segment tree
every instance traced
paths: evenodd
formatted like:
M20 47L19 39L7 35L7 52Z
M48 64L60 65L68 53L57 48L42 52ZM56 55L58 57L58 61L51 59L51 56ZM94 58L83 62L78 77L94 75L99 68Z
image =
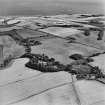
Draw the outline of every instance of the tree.
M80 54L74 54L70 56L69 57L69 58L75 60L80 60L85 58Z
M55 62L55 59L54 58L50 58L49 61L51 62Z
M55 65L59 65L61 63L59 61L55 61L54 64Z
M85 30L84 33L84 35L89 36L90 34L89 30Z
M91 62L95 61L91 58L89 56L86 60L88 63Z
M97 40L102 40L102 39L104 35L104 30L100 30L98 34L98 36Z

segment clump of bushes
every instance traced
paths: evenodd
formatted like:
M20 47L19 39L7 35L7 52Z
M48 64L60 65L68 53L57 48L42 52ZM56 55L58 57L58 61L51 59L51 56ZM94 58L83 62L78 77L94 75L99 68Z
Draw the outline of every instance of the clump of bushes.
M7 67L13 59L12 55L9 55L9 56L5 58L3 62L0 66L1 69Z

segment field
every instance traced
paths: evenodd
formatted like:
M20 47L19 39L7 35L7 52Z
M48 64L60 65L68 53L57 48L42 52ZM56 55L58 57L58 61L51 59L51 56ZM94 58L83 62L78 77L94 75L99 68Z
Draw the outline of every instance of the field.
M91 57L94 61L89 64L92 66L97 66L103 71L105 71L105 65L104 67L105 59L105 55L103 54L105 51L105 38L104 34L101 40L97 40L99 29L105 29L104 25L99 26L97 23L90 25L89 22L92 19L98 19L99 23L105 16L94 16L91 14L75 14L73 15L63 15L47 16L25 17L16 17L15 19L7 20L7 24L1 24L0 31L0 45L3 45L3 55L4 59L11 55L13 57L12 64L5 68L0 70L0 105L104 105L105 103L105 86L99 82L88 80L77 80L74 75L63 71L51 73L44 73L39 71L35 69L30 69L24 65L30 60L27 58L20 58L23 54L27 53L26 51L26 47L30 47L31 49L30 54L46 54L49 58L53 57L57 61L58 61L62 64L66 65L71 64L76 61L69 57L74 54L80 54L84 57L87 58L95 54L99 53L99 56ZM28 39L29 37L35 41L39 41L42 43L39 45L30 45L30 42L25 42L26 46L24 46L21 44L24 39ZM88 37L83 33L88 29L90 33ZM19 21L21 23L15 23ZM8 26L12 24L12 27ZM89 23L82 23L87 22Z

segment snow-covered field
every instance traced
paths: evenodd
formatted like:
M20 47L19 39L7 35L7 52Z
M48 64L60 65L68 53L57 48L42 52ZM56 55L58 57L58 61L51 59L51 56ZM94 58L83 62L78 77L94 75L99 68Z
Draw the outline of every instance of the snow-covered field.
M57 36L65 38L65 37L77 34L77 33L81 33L83 32L76 29L71 28L67 28L55 27L50 27L45 29L40 29L40 31L45 32L51 34L53 34Z
M45 92L44 91L52 90L53 91L58 91L59 89L56 90L57 87L62 88L59 90L63 90L62 92L60 91L58 92L58 96L55 96L59 98L60 93L62 96L63 94L65 95L61 97L64 99L63 97L66 97L67 92L69 92L69 86L70 83L72 82L71 75L67 73L63 72L55 73L45 73L45 74L38 71L29 69L24 66L25 63L29 61L27 60L29 59L23 58L15 60L15 61L12 66L8 68L4 71L0 71L0 101L0 105L8 105L12 103L16 103L16 102L24 100L29 98L35 95L39 96L37 95ZM70 98L69 94L67 97ZM67 103L69 100L70 99L67 99ZM54 94L52 91L51 94ZM66 85L68 85L68 86L64 87ZM41 101L37 101L37 103L39 102ZM55 90L52 89L54 88ZM70 90L72 89L71 87ZM59 99L58 100L60 103Z
M41 42L43 43L43 44L39 46L32 46L32 53L40 53L40 54L44 53L50 57L54 57L54 58L62 63L67 64L71 63L72 61L73 60L69 59L69 56L75 53L77 53L81 54L85 56L88 56L94 53L95 52L100 52L100 50L98 49L83 45L70 43L68 45L67 41L66 41L63 39L56 38L54 39L49 39Z
M105 85L100 83L96 81L91 81L81 80L83 81L79 81L75 82L75 86L78 94L80 98L81 105L105 105Z
M66 73L67 72L49 73L42 73L38 71L29 69L24 66L25 63L29 61L30 60L26 58L16 59L12 66L8 68L4 71L0 71L0 105L79 105L78 103L78 99L80 100L81 104L82 105L104 105L105 103L105 86L102 84L95 81L77 81L73 82L70 74Z
M93 56L94 62L90 63L92 64L90 65L97 66L101 69L102 69L102 70L105 74L105 54L101 54L101 55L94 57Z

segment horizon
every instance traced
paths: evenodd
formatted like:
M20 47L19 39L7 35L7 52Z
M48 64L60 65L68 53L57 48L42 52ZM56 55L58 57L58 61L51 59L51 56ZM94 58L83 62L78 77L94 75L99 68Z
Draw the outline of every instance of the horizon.
M0 16L23 16L40 15L49 15L66 14L71 14L80 13L85 14L83 13L90 14L103 14L105 13L104 10L105 10L104 7L104 3L100 1L104 1L102 0L84 0L86 1L80 0L51 0L23 0L19 1L21 0L0 0Z

